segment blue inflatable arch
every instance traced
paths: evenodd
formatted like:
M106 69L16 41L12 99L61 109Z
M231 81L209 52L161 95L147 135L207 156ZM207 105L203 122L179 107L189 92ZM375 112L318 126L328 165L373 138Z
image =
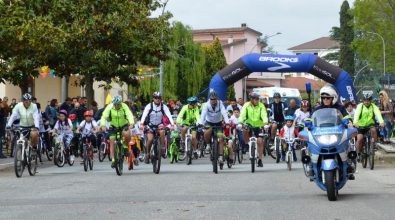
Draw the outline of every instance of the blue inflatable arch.
M209 87L210 89L214 89L218 94L221 100L225 100L228 86L233 84L237 81L247 76L253 72L307 72L312 74L335 86L341 96L339 100L345 100L357 102L355 90L351 76L345 71L338 67L329 63L313 54L289 55L265 54L251 53L244 56L228 66L224 68L214 75L210 82Z

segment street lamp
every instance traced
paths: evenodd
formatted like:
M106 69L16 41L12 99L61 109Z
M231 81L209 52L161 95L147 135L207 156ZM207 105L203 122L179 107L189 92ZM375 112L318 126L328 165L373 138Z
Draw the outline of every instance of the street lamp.
M364 31L367 33L379 36L381 38L383 45L383 66L384 64L383 71L383 76L385 75L386 71L386 57L385 46L385 42L383 37L379 34L375 32L368 31Z

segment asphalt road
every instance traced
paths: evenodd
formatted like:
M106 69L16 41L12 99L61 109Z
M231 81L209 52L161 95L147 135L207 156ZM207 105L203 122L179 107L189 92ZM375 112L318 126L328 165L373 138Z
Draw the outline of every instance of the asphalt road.
M226 167L217 174L213 174L211 165L207 159L199 159L189 166L184 163L170 164L166 161L162 166L159 175L153 173L151 165L142 164L134 170L124 172L124 176L117 176L108 161L100 163L96 160L92 171L84 172L82 166L76 163L71 167L66 165L62 169L47 163L39 168L39 173L31 178L26 169L22 178L16 178L12 169L0 170L0 219L194 219L395 219L395 167L379 164L374 171L360 168L355 181L349 181L340 192L339 201L329 203L325 193L305 177L300 163L294 164L294 170L288 171L285 163L277 164L270 158L265 158L263 169L259 167L255 173L250 173L250 164L238 164L230 169Z

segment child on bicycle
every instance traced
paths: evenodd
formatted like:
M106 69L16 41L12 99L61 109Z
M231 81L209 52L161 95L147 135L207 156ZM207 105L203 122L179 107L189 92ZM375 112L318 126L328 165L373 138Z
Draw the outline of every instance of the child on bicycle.
M299 135L299 133L298 129L295 128L294 123L294 117L289 115L287 116L285 116L285 126L282 128L281 129L279 134L280 138L287 140L291 140L295 138ZM284 141L282 141L282 161L285 161L285 153L287 150L287 143ZM297 162L297 158L295 152L295 142L292 147L293 155L293 160Z
M83 143L87 142L86 141L86 139L89 139L93 147L96 148L98 143L97 144L96 137L96 133L98 129L98 124L93 119L93 113L90 111L86 111L85 110L84 115L85 120L82 121L78 127L76 131L77 134L81 134ZM82 146L79 146L80 153L81 151L82 153ZM82 158L82 154L81 153L81 158Z
M52 133L55 133L61 135L63 139L63 141L65 148L69 148L70 146L71 141L73 138L73 126L71 121L68 117L67 111L65 110L60 110L57 122L56 122L53 130ZM71 152L70 159L72 162L74 159L74 154L75 153Z

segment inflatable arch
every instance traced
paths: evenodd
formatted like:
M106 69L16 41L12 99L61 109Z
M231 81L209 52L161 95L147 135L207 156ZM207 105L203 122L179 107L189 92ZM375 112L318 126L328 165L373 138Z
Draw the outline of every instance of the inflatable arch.
M315 55L311 54L291 55L267 54L251 53L244 56L228 66L224 68L214 75L210 82L209 87L217 92L221 100L225 100L228 86L245 77L254 72L308 72L329 83L333 84L338 90L340 98L339 100L358 101L353 85L353 81L350 75L345 71L336 66L329 63Z

